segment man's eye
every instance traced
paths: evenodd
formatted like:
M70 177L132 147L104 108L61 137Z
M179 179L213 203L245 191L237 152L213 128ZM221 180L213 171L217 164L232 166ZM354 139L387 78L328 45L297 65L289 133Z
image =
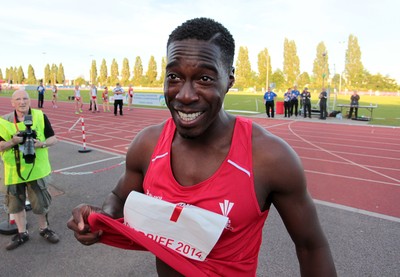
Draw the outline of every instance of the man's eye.
M213 79L208 76L202 76L200 79L201 81L208 82L212 81Z
M169 74L168 73L167 78L171 80L175 80L179 78L178 77L176 74Z

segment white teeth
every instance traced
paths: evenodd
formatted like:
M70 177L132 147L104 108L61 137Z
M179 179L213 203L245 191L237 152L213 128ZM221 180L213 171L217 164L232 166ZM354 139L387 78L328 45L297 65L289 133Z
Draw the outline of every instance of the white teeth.
M189 114L178 111L178 114L180 118L184 121L188 121L187 122L194 120L199 116L201 115L201 112L191 113Z

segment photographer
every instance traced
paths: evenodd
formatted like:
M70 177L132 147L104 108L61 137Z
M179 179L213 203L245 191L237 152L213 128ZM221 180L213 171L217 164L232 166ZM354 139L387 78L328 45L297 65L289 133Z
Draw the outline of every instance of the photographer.
M25 203L27 194L31 203L33 212L39 216L39 232L42 237L52 243L57 243L59 239L57 234L48 228L48 221L47 216L51 202L51 196L47 188L51 171L47 147L54 145L58 141L49 121L42 111L30 108L30 99L28 93L24 90L18 90L13 93L11 101L14 111L0 118L0 150L4 165L4 182L7 188L6 203L8 213L14 215L15 221L18 228L18 233L13 237L11 242L6 247L7 250L12 250L29 240L29 236L26 226L26 220Z

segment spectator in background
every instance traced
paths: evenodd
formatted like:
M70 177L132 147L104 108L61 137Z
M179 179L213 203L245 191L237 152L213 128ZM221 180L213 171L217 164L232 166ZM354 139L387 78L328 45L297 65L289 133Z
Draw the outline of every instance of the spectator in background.
M123 113L123 99L125 91L123 89L120 85L118 82L113 90L114 96L114 115L117 116L117 113L119 107L119 113L122 117Z
M305 88L301 94L301 96L300 94L303 103L303 107L304 117L305 119L307 116L307 111L308 113L309 118L311 118L311 93L309 92L307 87L305 87Z
M103 94L102 92L103 108L103 112L110 112L109 101L108 89L107 86L104 89Z
M277 95L272 90L271 92L271 87L268 87L268 91L264 93L264 102L266 110L266 113L269 119L270 117L274 118L274 112L275 114L274 105L274 101Z
M40 81L40 83L38 87L37 86L38 96L38 108L43 108L44 98L44 94L46 89L45 88L42 81Z
M327 93L325 88L323 88L322 91L319 96L320 101L319 104L320 111L320 115L319 119L325 120L327 116Z
M285 93L284 94L284 117L290 117L291 113L291 88L288 88L287 92Z
M357 92L358 91L353 91L353 93L350 98L350 109L348 117L349 120L352 116L353 112L354 109L355 119L359 118L358 117L358 109L360 97Z
M298 113L298 103L299 105L298 97L300 96L300 92L297 90L297 86L294 86L292 91L291 92L291 110L290 115L293 115L293 110L296 117L297 117Z
M133 98L134 94L132 85L129 85L128 94L128 110L131 110L132 102L133 102Z

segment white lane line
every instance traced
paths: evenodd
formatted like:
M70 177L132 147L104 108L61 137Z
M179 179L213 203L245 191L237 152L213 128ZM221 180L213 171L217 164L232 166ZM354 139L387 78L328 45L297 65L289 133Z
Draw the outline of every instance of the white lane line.
M352 212L378 218L387 220L395 222L400 222L400 218L395 217L377 213L364 210L346 206L329 202L314 199L315 204L318 204L334 208Z

